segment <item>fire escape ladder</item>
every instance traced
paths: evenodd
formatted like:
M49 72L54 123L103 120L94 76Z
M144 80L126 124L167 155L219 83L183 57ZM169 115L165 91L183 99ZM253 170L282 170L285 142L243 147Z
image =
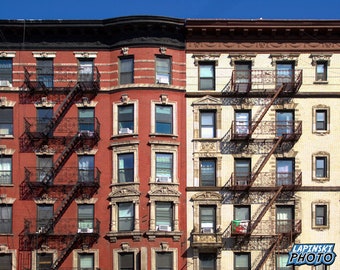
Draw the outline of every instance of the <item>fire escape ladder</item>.
M283 90L284 89L284 85L282 85L276 92L274 95L265 107L256 121L254 121L254 125L252 125L249 131L249 135L247 136L251 137L254 132L266 114L272 105Z
M270 246L266 251L265 253L258 264L258 265L253 269L258 270L262 269L263 266L269 257L275 249L278 244L281 240L282 239L282 235L278 235L271 245Z
M272 206L276 199L279 195L281 192L283 188L283 186L280 186L272 198L262 210L259 215L256 219L251 226L249 233L250 235L255 230L257 226L260 222L263 217L271 206Z
M71 106L73 101L81 89L81 88L78 83L77 83L68 94L61 104L58 108L50 122L48 123L42 132L44 136L46 136L56 129L56 128L61 121L63 117Z
M58 174L62 167L66 162L73 152L73 151L76 147L80 141L82 135L79 133L77 133L72 139L68 145L66 146L64 150L58 158L55 163L53 167L46 175L42 181L45 185L46 184L52 181L54 177Z
M55 270L58 269L65 260L70 253L71 253L74 248L74 247L78 241L81 236L78 234L76 234L72 240L72 241L69 242L66 248L62 251L60 255L52 265L51 268L51 270Z
M262 162L259 167L256 171L252 176L249 183L249 187L251 187L262 170L270 158L271 156L275 151L282 141L283 140L283 136L280 136L271 150L266 156Z

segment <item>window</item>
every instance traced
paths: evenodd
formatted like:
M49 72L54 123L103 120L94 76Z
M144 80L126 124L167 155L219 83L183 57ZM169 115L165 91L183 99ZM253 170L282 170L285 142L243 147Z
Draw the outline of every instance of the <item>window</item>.
M235 91L237 92L244 93L249 91L250 90L251 74L251 62L237 62L239 63L235 63L235 87L236 87Z
M125 153L123 154L118 154L118 181L119 183L134 182L134 154L132 153Z
M4 155L0 156L0 185L12 184L12 158L9 156L2 156Z
M199 63L199 89L202 90L215 90L215 62L203 62Z
M37 65L36 69L37 75L37 81L45 86L45 87L49 88L53 87L53 59L45 58L41 58L36 60Z
M173 270L173 253L171 252L156 252L156 270Z
M13 135L13 108L1 107L0 108L0 136Z
M294 132L294 111L276 111L276 136L282 136L288 134L293 134Z
M122 203L118 203L118 231L133 231L134 229L134 204L131 202L120 202Z
M171 58L169 57L162 57L158 56L157 58L156 56L156 83L159 84L170 84L171 82Z
M200 186L215 186L216 184L216 160L214 159L200 159Z
M201 111L200 114L200 137L203 138L215 138L216 134L216 130L215 124L216 126L215 119L215 115L216 115L215 111Z
M294 170L294 166L295 168L294 162L295 164L294 159L277 159L276 162L276 182L278 186L283 185L292 185L294 182L294 175L295 177Z
M129 84L134 82L134 58L132 57L127 57L125 58L120 58L119 61L119 69L120 67L119 80L120 84Z
M92 82L94 79L93 75L94 73L94 69L93 60L81 59L79 60L78 73L78 81L83 82Z
M288 259L288 257L289 259L288 254L276 254L276 270L293 270L293 267L295 266L289 265L291 266L287 266Z
M316 64L316 76L315 80L318 81L327 81L327 66L328 62L326 61L317 61Z
M156 182L172 182L173 178L173 154L171 153L156 153Z
M232 234L245 234L247 233L249 228L248 229L250 218L250 206L246 205L247 206L236 205L238 206L234 206L234 219L232 222Z
M94 156L92 155L79 155L78 158L78 181L81 182L94 182Z
M121 252L123 253L118 253L118 260L119 270L134 270L134 253L132 252Z
M89 131L93 132L94 130L94 109L92 108L79 108L78 113L78 129L80 132Z
M13 79L12 81L13 62L11 58L0 58L0 86L11 86Z
M235 270L249 270L251 266L250 265L250 253L235 253L234 256Z
M200 226L202 234L203 233L213 233L215 232L216 224L216 207L214 206L200 206L199 209Z
M215 270L216 268L216 259L217 261L216 254L214 253L200 253L199 256L199 270Z
M78 233L91 233L93 232L94 224L94 205L90 204L82 204L78 205Z
M276 229L277 233L287 233L292 232L293 228L294 214L294 208L290 206L277 206L276 209Z
M94 270L94 254L88 253L82 253L78 254L78 260L79 266L78 270Z
M235 184L238 185L245 185L249 184L251 177L251 159L249 158L241 158L239 159L235 159Z
M326 131L328 129L327 126L327 110L316 110L315 112L315 116L316 130L319 131Z
M119 134L130 134L134 132L134 105L132 104L128 104L130 105L124 105L118 106L118 130Z
M327 157L316 157L315 160L315 174L316 178L326 178L327 176Z
M12 254L8 253L0 253L0 270L12 270Z
M37 131L40 132L48 132L49 137L53 136L52 135L52 133L49 129L48 131L48 124L52 121L53 117L53 109L51 108L37 108Z
M12 206L10 205L6 205L2 204L1 206L0 204L0 234L7 234L12 233Z
M172 134L173 132L173 107L170 105L156 105L155 108L155 114L156 112L155 119L156 122L155 127L155 132L157 133L168 134Z
M292 85L292 84L294 81L294 63L277 63L276 68L276 83L277 87L280 87L282 85Z
M50 270L53 263L53 254L51 253L37 253L36 260L37 270Z
M45 231L46 227L48 224L51 218L53 218L54 213L53 212L53 205L49 204L40 204L38 205L37 206L37 227L36 229L38 233L46 232Z
M315 226L327 226L328 220L327 213L328 213L327 209L327 205L315 205Z
M238 135L248 135L250 130L251 111L235 111L235 123L234 132Z
M173 204L170 202L156 202L156 230L161 231L172 231L173 223Z

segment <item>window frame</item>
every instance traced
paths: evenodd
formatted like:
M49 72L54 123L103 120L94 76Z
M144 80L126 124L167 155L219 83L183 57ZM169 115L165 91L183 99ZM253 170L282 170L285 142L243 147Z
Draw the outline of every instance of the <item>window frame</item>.
M127 232L134 231L135 229L135 220L136 216L135 209L135 203L131 202L127 202L123 201L124 202L117 202L117 232ZM130 206L128 207L132 209L132 215L128 216L121 216L121 210L123 210L122 208L123 204L125 206ZM121 222L128 222L130 226L128 229L123 229L121 225Z
M0 137L13 137L14 128L14 124L13 119L14 121L13 112L13 107L0 106ZM1 131L3 130L8 130L8 132L6 133Z
M12 87L13 79L13 58L5 57L0 57L0 81L8 81L8 85L5 86ZM8 67L5 66L8 65ZM6 67L1 67L4 66ZM2 72L3 71L5 72Z
M212 270L216 270L217 268L217 257L216 253L208 252L200 252L198 256L199 264L199 270L208 270L206 269ZM212 263L212 265L208 266L210 268L206 268L208 267L201 262L206 261L208 261ZM211 258L211 259L209 258L210 256Z
M6 253L1 252L0 255L0 265L5 268L0 268L3 269L12 269L13 261L14 254L10 253L12 252Z
M319 201L317 202L313 202L312 205L312 228L315 229L328 229L330 225L330 203L325 201ZM318 216L317 209L318 207L323 208L323 214L324 224L318 224L318 223L317 219L321 216Z
M127 56L119 57L119 83L120 85L129 84L133 84L134 82L134 56L130 55L131 56ZM125 72L124 65L125 62L132 66L126 71Z
M84 252L86 253L79 252L77 253L78 259L78 265L77 269L80 270L84 269L85 270L92 270L96 269L95 266L95 255L94 253ZM86 256L88 257L91 256L92 263L92 267L88 268L90 267L84 267L86 268L81 267L82 259L81 261L82 257L85 257Z
M283 185L293 185L295 182L295 158L277 158L276 161L276 185L280 186ZM288 167L288 172L284 171L280 171L285 167ZM282 166L284 165L284 161L288 166Z
M78 182L84 182L91 183L95 182L95 156L93 155L78 155Z
M172 57L167 55L156 55L155 58L155 82L156 84L160 84L171 85L172 83ZM164 67L161 65L158 64L160 63L167 63L166 67Z
M79 108L78 109L78 130L79 132L86 131L94 132L95 130L95 111L93 107L81 107ZM86 117L83 116L85 115Z
M199 185L200 187L209 186L216 186L217 180L217 176L216 178L217 173L216 168L217 162L216 158L200 158L199 161ZM206 175L204 172L203 167L203 163L205 162L210 162L210 164L213 164L213 173L209 173L209 179L207 180L202 179L205 178L202 176ZM210 166L209 167L210 169ZM206 182L208 183L205 183Z
M234 255L234 270L249 270L251 266L251 253L249 252L235 252ZM246 257L247 262L247 266L241 266L239 267L237 266L238 260L237 258L241 258L240 257L244 258Z
M326 60L317 60L315 63L315 82L327 82L328 78L328 61ZM323 71L321 72L319 72L319 68L322 67Z
M135 117L134 104L132 103L128 103L130 104L123 104L117 105L117 119L118 125L117 130L118 128L118 134L121 135L125 134L125 135L134 133L135 125ZM123 108L126 109L132 109L132 112L126 113L124 116L122 112ZM131 125L132 123L132 127Z
M117 173L117 182L120 183L130 183L134 182L135 167L134 162L135 161L134 152L124 152L122 153L117 153L117 166L118 164ZM124 163L124 168L121 168L121 161L124 161L127 159L123 159L121 160L122 157L129 157L128 162L129 164L132 160L132 167L129 167L125 168L125 162ZM121 170L123 170L123 174L125 178L128 178L123 181L123 177L121 177L122 173L121 174ZM131 175L132 177L130 178L129 176ZM132 171L132 176L131 174ZM126 176L127 173L127 177Z
M216 213L217 215L217 209L216 205L199 205L199 223L200 233L215 233L216 231L217 218ZM205 210L209 210L213 212L212 213L211 215L203 215L203 213L201 213ZM211 226L203 225L208 223L212 225Z
M13 206L10 204L6 204L2 203L1 205L0 203L0 234L12 234L13 232ZM8 216L7 217L5 213L7 213ZM7 212L2 212L5 211Z
M155 204L155 222L156 230L159 231L173 231L174 229L174 210L175 208L173 202L163 201L156 201ZM165 211L164 208L168 208L168 211ZM163 207L163 211L161 213L161 211L162 206ZM161 228L160 227L160 226L165 226ZM168 215L163 215L166 214Z
M135 268L135 253L132 251L128 251L126 252L118 252L117 254L118 266L118 270L134 270ZM122 258L123 255L128 255L132 257L133 258L127 258L123 263ZM124 264L124 265L121 264L125 263Z
M330 133L330 108L327 106L322 105L318 105L313 107L313 116L312 114L313 120L313 130L312 130L314 134L324 135L326 132L326 134ZM322 112L325 114L324 124L324 128L320 129L318 126L318 113Z
M200 138L205 139L212 139L216 138L216 110L201 110L200 113L200 120L199 124L200 130ZM208 118L212 117L212 123L208 125L209 124L203 124L204 121L203 116L206 115L210 117ZM202 131L205 129L209 129L210 132L208 132L213 134L211 135L202 135L207 132Z
M53 264L54 258L54 254L49 252L38 252L40 253L36 253L36 269L39 270L49 270L50 268ZM50 265L45 267L48 267L46 268L41 268L39 265L41 260L40 259L41 256L48 256L50 260Z
M155 133L158 134L165 134L169 135L174 134L173 129L174 131L174 124L173 126L174 120L174 112L173 105L171 104L155 104ZM170 108L170 114L165 116L156 111L160 108ZM170 126L167 128L169 130L165 132L159 129L164 129L164 127L162 128L158 126L161 125L166 125L166 124Z
M8 182L0 182L0 186L12 185L13 183L13 164L12 155L1 155L0 158L0 175L4 175L4 181L6 177L8 180L6 181ZM9 169L5 169L5 167L9 167L7 166L11 167ZM6 176L7 174L7 177Z
M165 251L156 251L155 254L155 269L158 270L165 270L163 269L169 270L173 270L174 268L174 254L173 252ZM157 257L161 254L166 255L164 254L171 255L171 258L167 258L171 260L168 265L166 265L162 264L166 262L167 261L163 258L165 257L161 258Z
M95 67L94 62L94 58L78 58L78 82L93 82L94 80L94 69Z
M40 58L40 57L36 59L36 76L38 83L42 84L47 88L53 88L54 84L54 63L53 58Z
M169 183L174 182L174 163L175 159L174 154L173 152L169 152L157 151L155 153L155 160L154 158L155 166L155 182L162 182ZM170 157L170 162L160 162L158 161L162 154L164 156ZM169 175L166 175L160 172L165 170L171 172L169 173L165 173ZM167 167L163 167L166 165L168 165ZM159 165L163 165L163 166L159 166Z
M86 233L90 233L94 231L95 227L95 209L94 204L78 204L77 215L77 221L78 229L78 233L82 233L84 232ZM90 215L89 213L85 214L81 212L82 208L84 208L83 210L85 211L90 209L91 211Z
M318 156L316 157L315 158L315 177L318 178L327 178L327 157L323 156ZM322 164L319 163L322 162ZM323 166L320 166L321 165Z
M284 260L283 265L286 265L287 262L289 258L289 257L288 253L276 253L275 256L275 269L278 270L293 270L294 268L294 266L292 265L286 266L283 268L280 264L281 257L285 256ZM284 263L285 261L286 263Z
M216 61L199 61L198 64L198 80L199 78L198 86L199 90L207 91L212 90L210 91L215 91L216 89L216 72L215 68L216 64ZM211 76L204 76L202 68L204 67L210 67L211 69L211 73L213 74L208 74ZM205 81L209 81L209 85L207 86L203 86Z

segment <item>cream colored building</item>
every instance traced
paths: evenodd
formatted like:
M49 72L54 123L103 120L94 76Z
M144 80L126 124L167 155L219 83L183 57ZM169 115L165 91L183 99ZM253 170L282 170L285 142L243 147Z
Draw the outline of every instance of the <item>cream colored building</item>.
M186 54L187 76L187 197L188 269L192 270L297 269L340 269L340 152L338 148L340 137L340 27L340 21L192 20L186 20L187 37ZM332 265L302 265L294 268L286 265L288 254L294 244L310 244L335 243L334 253L339 254Z

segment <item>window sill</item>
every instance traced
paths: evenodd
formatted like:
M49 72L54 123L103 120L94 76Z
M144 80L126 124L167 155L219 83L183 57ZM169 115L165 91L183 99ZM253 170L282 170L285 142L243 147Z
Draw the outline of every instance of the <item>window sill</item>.
M10 183L0 183L0 186L3 187L14 187L14 184Z
M330 227L326 225L324 226L313 225L312 229L314 230L321 231L328 230L329 228Z
M313 130L313 134L320 135L318 136L323 136L328 134L331 132L328 130Z
M106 234L105 238L109 240L111 243L115 243L119 238L132 238L133 240L133 241L137 242L141 240L143 233L140 231L130 231L118 232L114 232L110 231L110 232Z
M178 138L178 135L173 134L157 133L150 133L149 136L152 137L172 137L174 139Z
M321 183L328 182L331 180L328 178L318 178L314 177L313 176L312 181Z
M180 231L155 231L149 230L151 231L146 232L146 234L148 238L149 241L156 241L154 240L158 237L172 237L174 242L175 241L177 242L179 241L181 236L182 236L182 232Z
M112 135L110 139L115 139L127 137L138 137L138 133L123 133L125 134L120 134Z
M328 81L314 81L313 84L328 84Z
M12 135L4 135L0 134L0 138L3 139L14 139L14 136Z

